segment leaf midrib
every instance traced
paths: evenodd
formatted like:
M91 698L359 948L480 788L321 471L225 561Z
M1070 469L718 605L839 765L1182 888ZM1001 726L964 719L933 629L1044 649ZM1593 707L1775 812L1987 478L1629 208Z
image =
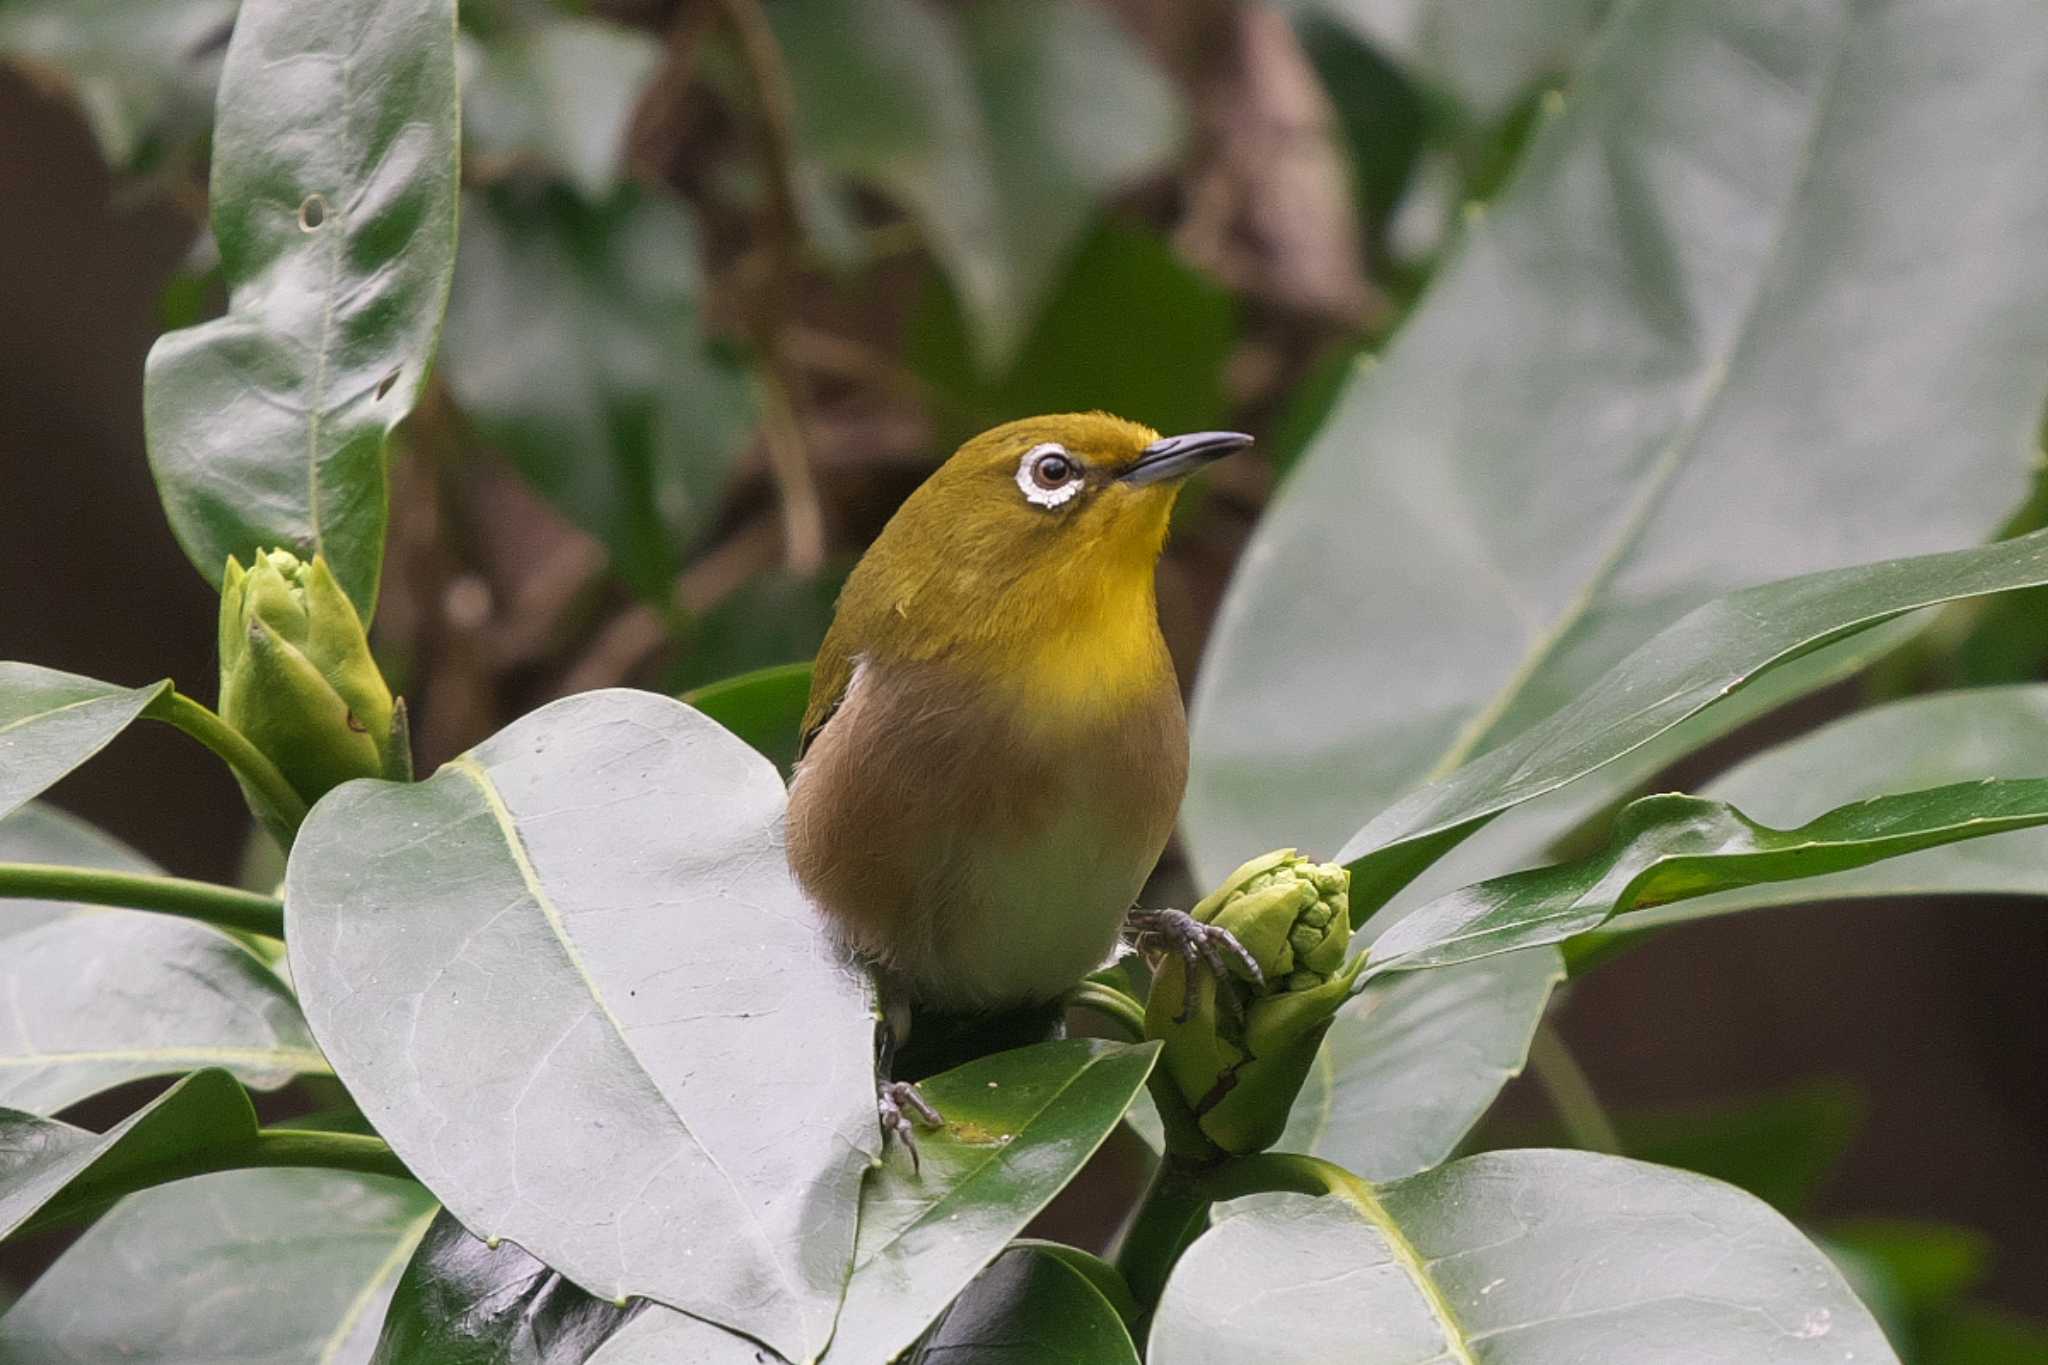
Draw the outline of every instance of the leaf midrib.
M1707 378L1692 414L1673 433L1615 531L1611 544L1583 585L1487 703L1472 715L1436 762L1414 786L1424 785L1448 775L1477 753L1538 671L1554 656L1569 634L1590 612L1597 596L1612 582L1629 553L1639 544L1658 506L1674 482L1726 388L1732 362L1754 335L1769 281L1775 277L1777 263L1814 181L1820 136L1838 89L1841 69L1862 10L1852 7L1845 17L1821 80L1800 162L1738 322L1719 354L1706 363Z

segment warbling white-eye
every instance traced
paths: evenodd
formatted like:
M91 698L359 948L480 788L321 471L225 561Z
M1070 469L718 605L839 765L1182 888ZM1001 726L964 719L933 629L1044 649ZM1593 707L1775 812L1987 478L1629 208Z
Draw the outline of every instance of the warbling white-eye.
M1187 771L1187 729L1176 676L1157 622L1154 576L1181 481L1192 471L1251 442L1242 433L1206 432L1170 437L1105 413L1051 415L1008 423L969 440L904 503L850 574L816 663L789 806L789 853L794 872L846 942L880 969L886 1001L954 1013L1000 1010L1052 1000L1112 956L1128 913L1173 831ZM1209 932L1182 914L1171 929Z

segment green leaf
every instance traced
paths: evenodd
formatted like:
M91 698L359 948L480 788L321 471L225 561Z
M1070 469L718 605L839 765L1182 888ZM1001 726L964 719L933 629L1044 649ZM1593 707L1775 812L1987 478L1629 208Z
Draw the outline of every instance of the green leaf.
M0 1015L0 1105L45 1114L127 1081L212 1067L223 1067L252 1089L275 1089L300 1074L329 1071L285 985L265 963L232 937L196 922L137 912L77 913L8 937L0 962L0 994L12 1007ZM0 925L10 908L0 904Z
M624 170L625 140L633 111L661 57L661 45L648 34L601 21L555 15L490 34L473 48L476 59L463 84L465 130L474 162L533 160L564 175L586 200L603 201L618 187Z
M105 1186L153 1168L177 1169L206 1150L254 1138L256 1130L255 1114L244 1091L227 1072L211 1068L188 1075L147 1106L99 1136L62 1122L9 1110L0 1110L0 1238L11 1234L53 1201L70 1190Z
M148 875L162 872L151 860L88 823L47 804L33 801L0 818L0 862L19 862L84 867ZM77 913L97 913L99 909L65 902L13 898L0 904L0 941Z
M1212 634L1193 703L1193 762L1184 821L1201 883L1277 843L1325 851L1403 792L1521 736L1688 609L1736 588L1884 554L1908 555L1970 543L1995 530L2026 491L2048 376L2048 256L2030 249L2048 216L2048 113L2048 36L2027 0L1977 0L1944 9L1876 9L1847 0L1739 0L1713 5L1650 0L1618 8L1498 201L1465 225L1462 244L1375 368L1356 377L1256 531Z
M101 1365L114 1360L174 1364L233 1361L238 1365L367 1365L385 1304L412 1248L434 1215L434 1204L424 1190L407 1180L321 1170L269 1169L222 1172L139 1192L122 1201L67 1251L0 1320L0 1359L50 1365Z
M1440 0L1283 0L1289 10L1327 16L1402 65L1408 72L1449 93L1471 116L1487 123L1501 118L1538 82L1565 74L1589 39L1612 0L1525 0L1513 5L1444 3Z
M932 1365L964 1359L978 1365L1138 1365L1139 1357L1118 1311L1090 1278L1064 1258L1034 1245L1013 1246L977 1275L907 1358L908 1365Z
M841 176L872 183L901 202L919 223L964 305L977 362L992 371L1006 368L1103 196L1168 162L1180 148L1184 118L1172 88L1104 9L1076 0L1041 0L945 9L922 0L810 0L767 8L785 52L796 99L798 148L806 160Z
M701 1320L651 1304L590 1357L587 1365L780 1365L780 1359L762 1347Z
M1810 1365L1897 1362L1878 1327L1825 1257L1767 1205L1717 1181L1619 1158L1560 1150L1481 1154L1378 1189L1360 1184L1351 1196L1265 1195L1223 1207L1221 1220L1185 1254L1169 1282L1154 1321L1147 1358L1154 1365L1257 1360L1273 1365L1341 1359L1367 1365L1532 1365L1560 1361L1626 1361L1633 1365Z
M1552 992L1565 973L1554 949L1489 958L1450 971L1398 974L1372 983L1338 1013L1297 1098L1277 1149L1320 1156L1374 1180L1392 1180L1434 1167L1448 1158L1491 1105L1505 1083L1520 1073ZM1133 1108L1128 1120L1156 1151L1164 1145L1161 1126L1148 1097Z
M2048 531L1987 546L1832 570L1746 589L1695 609L1638 648L1571 703L1517 737L1395 804L1350 839L1339 856L1353 865L1355 916L1494 814L1557 789L1628 755L1767 672L1853 634L1919 608L2048 582Z
M1393 1180L1435 1167L1447 1159L1491 1105L1504 1083L1520 1073L1551 993L1564 976L1555 950L1506 955L1447 974L1423 973L1373 983L1338 1014L1298 1098L1278 1149L1321 1156L1373 1181Z
M857 1365L890 1359L910 1343L1081 1168L1123 1116L1153 1067L1158 1044L1132 1046L1073 1038L1019 1049L976 1060L918 1084L921 1091L946 1119L946 1128L918 1134L921 1174L900 1150L893 1150L863 1191L856 1263L828 1361Z
M599 690L538 709L419 784L352 782L324 798L298 835L286 878L290 967L316 1038L374 1127L459 1220L483 1237L510 1239L600 1297L643 1294L757 1337L796 1361L823 1350L851 1259L860 1178L880 1146L874 1111L871 1016L866 985L831 949L787 868L781 837L784 788L773 767L707 718L666 697Z
M1140 227L1106 221L1087 237L1002 377L987 379L973 363L966 322L952 293L936 286L925 290L907 342L907 363L939 392L940 445L955 445L987 427L1027 414L1100 409L1130 416L1166 433L1216 428L1226 412L1221 373L1236 338L1235 305L1226 289L1187 266L1159 236Z
M811 683L811 664L798 663L766 667L693 689L680 699L718 722L787 773L792 769Z
M671 197L626 189L605 205L587 205L563 189L507 184L468 198L442 359L450 389L482 438L504 453L541 494L604 544L618 573L643 596L666 599L682 548L708 523L750 429L750 406L740 371L709 350L703 331L697 233L687 208Z
M1607 849L1588 858L1495 878L1436 899L1402 919L1372 943L1366 977L1385 972L1451 965L1501 952L1562 941L1639 907L1659 905L1732 887L1816 876L1962 840L2048 824L2048 779L1968 782L1874 799L1834 809L1795 829L1781 830L1761 825L1725 803L1675 793L1642 798L1622 810Z
M419 397L433 352L454 264L457 172L454 0L248 0L241 8L222 73L212 152L211 218L230 292L227 316L159 339L145 367L144 410L150 460L173 531L202 576L218 585L227 558L281 545L305 557L321 552L366 621L374 614L387 519L386 437Z
M1962 1310L1929 1331L1930 1340L1915 1365L2009 1365L2048 1358L2048 1324L2016 1317L1993 1309L1971 1308Z
M509 1242L492 1247L470 1234L445 1210L433 1219L396 1284L377 1344L376 1365L582 1365L594 1350L638 1309L595 1298Z
M171 690L168 680L131 689L25 663L0 662L0 818L5 816L93 756L143 714L150 704Z
M1764 822L1797 819L1797 807L1830 806L1938 784L2048 773L2048 685L2020 685L1942 693L1898 701L1859 712L1752 757L1706 785L1701 794L1735 804ZM2048 895L2048 835L2013 832L1899 857L1875 865L1790 883L1762 883L1631 916L1612 925L1612 933L1623 934L1759 907L1863 897L1952 894Z
M220 60L217 40L226 34L237 0L11 0L0 8L0 56L48 66L63 74L108 163L117 170L138 170L155 155L200 135L210 119Z

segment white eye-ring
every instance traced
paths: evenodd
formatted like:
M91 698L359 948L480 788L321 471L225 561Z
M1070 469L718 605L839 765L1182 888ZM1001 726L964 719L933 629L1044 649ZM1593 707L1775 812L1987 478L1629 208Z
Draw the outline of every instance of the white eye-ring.
M1084 484L1084 470L1061 444L1048 442L1034 446L1023 455L1015 475L1016 484L1029 502L1047 508L1058 507L1078 494Z

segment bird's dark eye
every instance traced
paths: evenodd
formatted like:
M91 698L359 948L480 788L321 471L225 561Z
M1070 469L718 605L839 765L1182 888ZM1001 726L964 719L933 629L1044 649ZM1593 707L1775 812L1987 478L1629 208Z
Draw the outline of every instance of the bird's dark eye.
M1039 488L1050 491L1070 482L1076 471L1074 463L1065 453L1049 452L1038 456L1031 465L1032 478Z

